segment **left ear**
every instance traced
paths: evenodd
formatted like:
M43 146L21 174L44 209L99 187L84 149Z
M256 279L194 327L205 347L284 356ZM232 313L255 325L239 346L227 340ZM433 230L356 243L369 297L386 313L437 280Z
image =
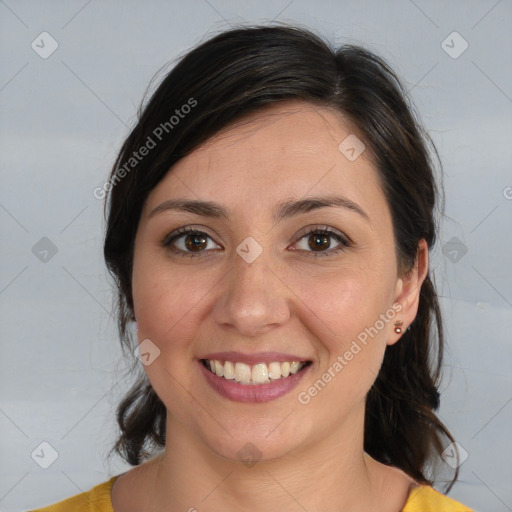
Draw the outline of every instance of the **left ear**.
M417 253L415 262L412 268L403 276L397 279L395 290L395 297L394 302L401 304L402 308L395 316L394 321L401 320L403 324L399 326L403 331L400 333L395 333L393 325L388 335L387 345L392 345L398 341L404 332L414 320L418 310L421 287L428 273L429 261L429 254L428 245L425 239L421 239L418 243Z

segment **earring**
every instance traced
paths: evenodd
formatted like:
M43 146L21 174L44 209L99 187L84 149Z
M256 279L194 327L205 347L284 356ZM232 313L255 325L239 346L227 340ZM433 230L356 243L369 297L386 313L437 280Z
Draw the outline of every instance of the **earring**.
M402 333L402 328L400 327L403 323L403 321L402 320L398 320L394 322L394 324L396 327L394 328L394 332L398 334Z

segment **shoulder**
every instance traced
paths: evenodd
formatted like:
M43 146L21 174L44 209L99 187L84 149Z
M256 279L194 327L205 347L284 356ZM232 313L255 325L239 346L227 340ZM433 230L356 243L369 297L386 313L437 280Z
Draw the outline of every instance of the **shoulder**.
M475 512L458 501L457 501L444 495L429 485L419 485L412 488L402 512Z
M30 512L69 512L70 509L76 512L89 512L93 510L96 512L114 512L112 505L110 493L115 480L120 475L115 475L107 481L97 485L86 492L81 493L63 500L57 503L40 508L27 511Z

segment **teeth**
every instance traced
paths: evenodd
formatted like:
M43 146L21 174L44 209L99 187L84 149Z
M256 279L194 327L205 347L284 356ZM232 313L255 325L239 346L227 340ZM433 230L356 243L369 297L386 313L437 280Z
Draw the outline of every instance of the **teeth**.
M224 367L219 361L215 361L215 372L219 377L223 377L224 373Z
M290 365L290 373L292 374L296 374L300 367L300 363L298 362L292 362Z
M235 371L233 363L226 361L224 365L224 378L231 380L235 379Z
M219 377L222 377L228 380L234 380L243 384L262 384L285 378L296 373L305 366L306 362L300 362L296 361L288 362L272 362L267 365L266 363L259 363L252 366L239 362L234 363L229 361L223 363L217 360L207 360L206 363L210 370Z
M281 378L281 364L278 362L273 362L268 365L268 377L273 380L277 380L277 379Z
M251 380L251 369L249 365L239 362L238 361L235 365L235 380L239 382L247 382Z
M253 366L251 375L252 381L258 383L262 383L269 382L267 365L263 363L259 364L257 364Z

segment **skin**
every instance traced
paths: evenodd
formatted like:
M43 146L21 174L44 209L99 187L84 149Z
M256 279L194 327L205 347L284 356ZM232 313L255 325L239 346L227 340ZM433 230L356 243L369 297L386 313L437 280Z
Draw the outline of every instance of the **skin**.
M161 353L145 370L151 384L167 408L167 444L164 454L131 470L117 480L111 495L116 512L149 510L182 511L190 510L273 511L317 510L354 512L372 510L396 512L402 508L415 481L398 469L382 465L366 454L363 448L364 399L378 373L386 347L400 341L392 320L305 406L296 399L327 371L358 335L398 303L403 309L393 318L402 320L404 329L416 318L420 289L428 270L428 248L424 239L419 242L416 266L405 275L398 275L391 215L368 151L350 162L337 147L354 129L335 112L295 100L267 107L220 133L175 165L147 198L136 234L132 282L139 341L150 339ZM313 362L299 386L281 398L264 403L240 403L223 398L211 388L197 367L197 359L208 353L226 350L245 352L275 351L297 354ZM367 213L368 219L347 208L327 207L275 222L271 214L280 202L336 193L350 199ZM158 205L171 198L199 199L218 202L230 211L229 221L169 210L149 216ZM208 246L192 257L179 256L161 245L166 236L181 226L191 226L208 234ZM340 244L334 237L328 245L315 246L314 235L303 235L306 226L322 228L326 226L351 238L353 245L335 253ZM250 235L264 250L250 265L240 257L235 248ZM258 448L262 459L249 468L240 462L236 453L249 442ZM185 251L186 234L173 244ZM315 247L329 255L314 259Z

